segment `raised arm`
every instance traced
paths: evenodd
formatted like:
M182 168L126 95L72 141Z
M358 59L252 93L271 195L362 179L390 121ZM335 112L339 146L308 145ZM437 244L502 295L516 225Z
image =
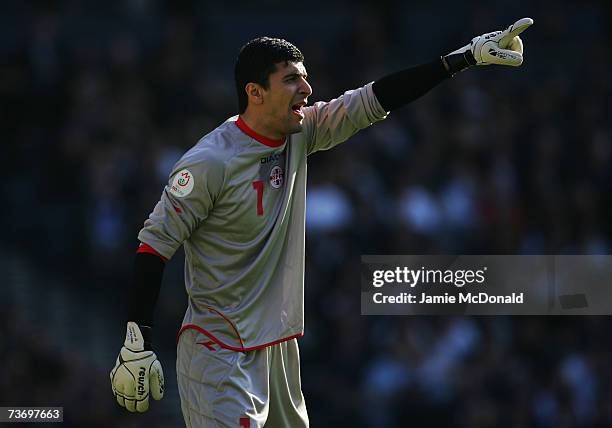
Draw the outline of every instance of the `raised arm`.
M494 64L512 66L520 66L523 61L523 43L518 35L534 23L531 18L522 18L504 30L483 34L472 39L470 43L456 50L429 63L420 65L388 75L374 82L373 88L378 100L385 110L392 111L419 98L444 80L451 77L457 73L475 65L479 66Z
M341 96L328 102L319 102L312 106L305 108L304 128L308 143L307 154L322 150L327 150L346 140L358 131L386 117L388 113L417 99L448 78L470 67L493 64L512 66L520 66L523 61L523 45L519 35L534 22L531 18L522 18L503 31L496 31L473 38L470 43L446 55L437 58L433 61L390 74L360 88L346 92Z

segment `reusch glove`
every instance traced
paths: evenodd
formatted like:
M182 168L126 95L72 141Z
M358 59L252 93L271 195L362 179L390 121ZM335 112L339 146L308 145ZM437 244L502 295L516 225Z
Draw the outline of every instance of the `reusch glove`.
M519 35L530 26L534 23L531 18L521 18L503 31L497 31L488 33L473 38L470 43L461 48L454 51L447 55L441 58L448 72L452 75L473 65L487 65L494 64L512 66L520 66L523 61L523 44Z
M125 342L117 358L115 366L110 373L111 387L118 403L131 412L145 412L149 407L149 394L158 401L163 397L164 389L164 379L162 367L150 345L150 327L139 327L135 322L128 322Z

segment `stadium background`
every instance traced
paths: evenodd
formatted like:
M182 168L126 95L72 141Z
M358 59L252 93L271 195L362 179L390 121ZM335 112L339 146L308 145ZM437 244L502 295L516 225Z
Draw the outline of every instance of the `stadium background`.
M606 317L464 317L362 317L359 306L359 254L423 253L476 254L602 254L610 252L612 179L610 51L612 20L610 1L439 2L382 0L377 2L317 1L295 4L281 1L231 2L131 0L127 1L5 2L0 18L0 95L2 100L0 162L3 179L0 246L0 405L64 405L67 427L183 427L174 375L175 337L185 305L181 254L168 263L156 316L155 347L164 366L168 385L166 397L145 415L127 414L113 402L108 376L124 336L125 288L129 282L137 231L158 198L169 171L182 152L235 111L233 62L241 44L258 35L284 36L303 50L314 93L310 101L325 100L396 70L428 60L461 46L477 34L501 28L526 15L537 23L524 34L527 61L521 69L483 68L464 73L334 150L314 155L309 162L306 293L306 334L301 341L303 386L313 427L396 427L419 426L486 427L602 427L612 425L611 321Z

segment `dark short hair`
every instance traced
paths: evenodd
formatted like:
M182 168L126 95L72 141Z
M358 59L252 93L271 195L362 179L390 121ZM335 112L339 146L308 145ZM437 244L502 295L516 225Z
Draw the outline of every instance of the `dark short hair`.
M277 38L265 37L260 37L250 41L241 48L235 66L235 81L237 93L239 114L245 113L248 103L248 98L244 87L251 82L259 84L267 89L269 84L269 75L276 71L276 64L283 62L304 62L304 56L297 47L285 40Z

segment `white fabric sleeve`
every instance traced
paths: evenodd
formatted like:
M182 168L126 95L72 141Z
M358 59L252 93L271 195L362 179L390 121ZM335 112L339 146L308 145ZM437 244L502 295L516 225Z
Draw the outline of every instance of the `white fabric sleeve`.
M305 108L304 131L308 141L307 151L308 155L320 150L327 150L345 141L358 131L367 127L376 122L387 118L387 113L379 103L373 91L371 82L363 87L345 92L342 96L327 102L317 102L313 106Z
M148 244L166 258L170 259L183 242L188 239L191 235L207 217L214 203L222 188L225 168L223 162L210 158L187 162L179 161L175 166L167 184L164 189L160 199L139 233L138 238L141 242Z

